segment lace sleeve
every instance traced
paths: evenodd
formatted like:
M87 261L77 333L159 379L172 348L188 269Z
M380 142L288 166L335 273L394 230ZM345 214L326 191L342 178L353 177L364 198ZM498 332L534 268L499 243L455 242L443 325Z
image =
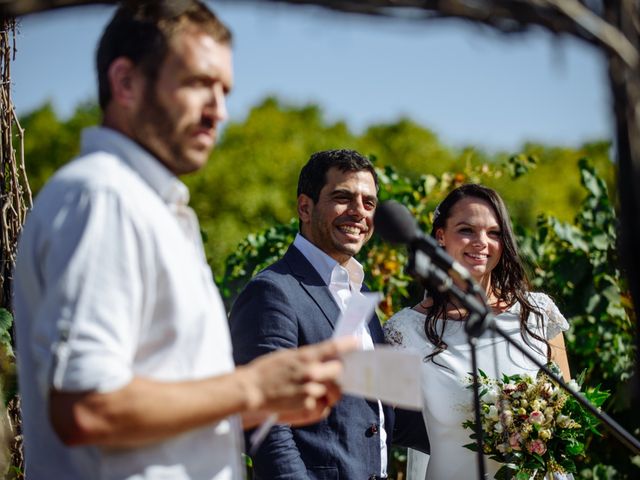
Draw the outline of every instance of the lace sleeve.
M426 346L423 332L424 324L424 315L420 314L411 308L404 308L394 315L385 323L384 327L385 339L387 343L393 346L404 349L420 350Z
M392 316L385 324L383 328L386 343L396 347L404 348L407 346L404 344L403 323L405 322L402 322L400 312Z
M548 341L562 332L568 330L569 325L566 319L551 298L547 295L543 293L531 293L532 301L542 312L545 322L545 336Z

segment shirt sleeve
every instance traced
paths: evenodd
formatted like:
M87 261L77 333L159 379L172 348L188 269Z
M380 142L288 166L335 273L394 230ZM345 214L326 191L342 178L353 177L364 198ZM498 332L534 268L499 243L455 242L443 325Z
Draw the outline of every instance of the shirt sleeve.
M35 355L39 385L46 393L51 387L63 391L112 391L125 385L133 378L132 363L139 331L142 305L141 240L136 224L116 193L106 190L69 192L62 205L47 222L46 232L38 242L35 260L40 262L40 272L43 289L43 301L35 316L31 342Z

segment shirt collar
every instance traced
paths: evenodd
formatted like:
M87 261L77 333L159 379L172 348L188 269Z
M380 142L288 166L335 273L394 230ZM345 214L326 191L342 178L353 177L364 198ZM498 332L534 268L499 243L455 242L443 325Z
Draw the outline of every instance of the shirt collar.
M98 151L102 151L116 155L131 168L168 204L176 204L187 205L189 201L189 193L187 187L155 157L145 150L130 138L115 130L105 127L97 126L83 130L81 140L81 154L86 154Z
M339 274L333 277L333 272L337 269L343 269L347 272L350 283L354 285L359 292L364 279L364 271L362 265L352 256L344 267L335 260L305 238L305 237L298 233L295 238L293 245L300 251L316 270L321 277L325 285L331 285L332 278L340 278Z

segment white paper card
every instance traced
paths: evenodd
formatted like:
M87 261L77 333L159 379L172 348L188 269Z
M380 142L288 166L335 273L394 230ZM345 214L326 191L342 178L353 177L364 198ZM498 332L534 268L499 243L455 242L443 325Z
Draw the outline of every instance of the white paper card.
M363 397L369 400L378 400L391 405L409 409L418 410L422 409L421 388L421 375L422 357L418 353L407 350L400 350L384 345L377 345L375 350L349 352L343 356L344 371L340 381L343 393Z
M376 306L383 298L381 293L377 292L361 292L351 296L348 302L345 310L340 316L337 321L334 329L333 338L338 338L350 335L357 335L360 331L363 325L367 323L371 318L374 312Z

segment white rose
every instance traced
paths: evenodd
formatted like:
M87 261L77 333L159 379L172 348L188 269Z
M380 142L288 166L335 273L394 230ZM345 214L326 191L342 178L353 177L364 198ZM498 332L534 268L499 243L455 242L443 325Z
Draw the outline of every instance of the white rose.
M489 410L486 415L487 418L494 421L498 421L499 419L499 414L498 410L495 405L490 405Z
M493 404L497 401L499 397L499 393L497 389L497 387L493 386L495 387L490 388L483 396L482 398L486 403Z
M568 388L574 392L578 392L580 389L580 387L574 379L571 379L567 384Z

